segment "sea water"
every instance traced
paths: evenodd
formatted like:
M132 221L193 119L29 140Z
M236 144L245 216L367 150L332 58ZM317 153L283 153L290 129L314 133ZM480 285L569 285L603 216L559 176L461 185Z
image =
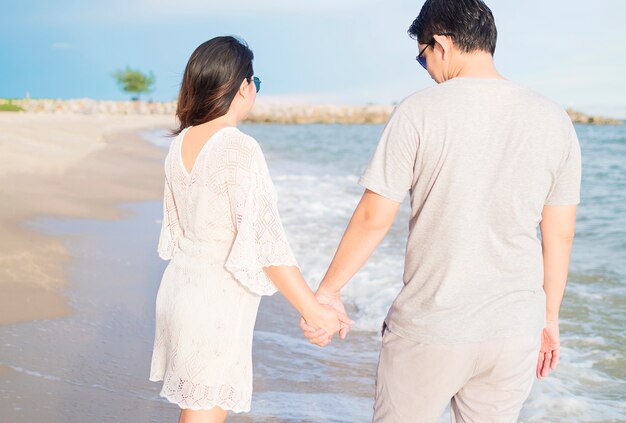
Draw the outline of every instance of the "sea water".
M162 209L160 200L124 205L133 215L124 221L60 219L38 219L29 226L63 238L73 257L67 294L75 313L65 318L0 327L0 362L12 372L0 379L0 421L27 422L40 417L49 422L82 421L117 422L131 421L174 422L179 409L158 396L160 384L147 381L154 333L154 301L164 264L155 254ZM561 313L562 357L558 369L543 381L536 381L520 416L521 422L599 422L626 421L626 361L624 357L626 336L626 126L576 126L583 153L583 186L569 279ZM402 284L403 256L407 233L408 205L405 201L390 232L368 262L344 290L343 297L352 318L357 322L346 341L335 340L323 350L305 343L298 328L298 316L279 295L263 299L254 336L254 393L251 413L232 417L231 422L330 422L367 422L371 419L375 370L380 344L380 324ZM279 208L289 239L307 280L316 288L330 261L353 210L363 191L356 182L367 164L382 131L381 125L245 125L240 128L260 141L279 195ZM148 139L166 149L171 141L162 130L146 132Z
M583 179L575 240L572 253L569 278L560 316L562 355L558 370L542 381L537 381L520 417L524 421L626 421L626 265L626 125L610 126L575 125L583 155ZM357 182L372 154L383 129L382 125L295 125L245 124L240 129L259 140L279 194L279 209L293 249L310 284L315 288L325 272L347 223L363 191ZM391 303L402 285L403 256L408 229L409 206L406 199L390 232L369 261L344 290L343 297L356 321L355 330L376 334ZM378 339L372 339L371 344L362 345L369 351L378 348ZM150 138L166 143L156 131Z

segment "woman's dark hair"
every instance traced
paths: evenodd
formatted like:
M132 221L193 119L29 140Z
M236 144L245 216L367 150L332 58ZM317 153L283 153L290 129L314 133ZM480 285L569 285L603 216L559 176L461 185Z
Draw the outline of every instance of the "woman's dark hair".
M427 0L422 7L421 11L408 30L408 34L422 44L428 44L432 42L434 34L445 34L450 35L454 43L461 51L468 52L482 50L494 55L497 37L497 30L492 12L482 0Z
M253 53L244 41L231 36L220 36L207 41L198 46L192 54L186 66L179 93L176 114L180 122L180 127L172 131L172 135L177 135L185 128L192 125L197 125L214 119L226 114L244 78L250 81L253 75Z

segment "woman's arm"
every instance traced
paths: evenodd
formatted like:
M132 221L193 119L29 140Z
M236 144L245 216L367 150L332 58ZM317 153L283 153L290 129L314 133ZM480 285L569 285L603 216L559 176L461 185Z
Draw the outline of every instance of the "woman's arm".
M229 150L238 154L231 154L235 159L232 164L237 167L237 172L228 172L227 184L234 221L237 231L226 266L242 283L261 295L272 294L278 289L311 326L322 329L332 335L340 329L342 324L347 325L353 323L345 314L321 305L316 301L313 293L304 279L291 249L281 221L277 205L277 195L262 152L257 142L252 138L239 133L229 142Z

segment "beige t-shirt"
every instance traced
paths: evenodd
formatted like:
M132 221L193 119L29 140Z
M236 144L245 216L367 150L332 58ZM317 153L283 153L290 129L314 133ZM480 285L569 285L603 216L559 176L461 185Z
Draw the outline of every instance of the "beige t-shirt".
M386 322L390 330L401 336L425 343L456 343L535 333L543 327L545 316L542 249L537 230L544 205L571 205L579 203L581 168L580 146L571 121L563 108L527 88L506 80L456 78L413 94L399 104L389 119L371 162L359 182L364 187L399 203L410 192L411 212L404 270L404 286L389 311Z

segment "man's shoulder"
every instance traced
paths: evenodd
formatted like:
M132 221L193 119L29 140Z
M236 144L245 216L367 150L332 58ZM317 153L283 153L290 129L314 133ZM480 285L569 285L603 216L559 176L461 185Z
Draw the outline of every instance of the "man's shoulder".
M398 105L405 107L421 103L425 100L448 100L458 94L463 94L470 90L480 89L481 91L488 92L499 91L514 96L527 98L528 100L548 103L554 106L559 105L543 95L524 85L514 81L509 80L461 78L454 78L447 81L419 90L413 92L402 99Z
M397 103L396 108L401 110L405 110L417 107L418 108L422 106L427 100L432 99L438 97L442 95L441 84L429 87L413 92L405 97L399 102Z
M518 100L520 103L520 108L527 111L527 118L532 119L537 127L550 128L556 129L561 132L570 133L574 131L573 124L571 119L566 110L562 105L539 92L520 84L516 84L520 91Z
M396 108L408 115L414 114L427 109L438 109L440 105L445 108L452 104L461 104L468 95L476 94L476 89L488 96L492 95L500 98L509 97L509 102L529 111L532 115L542 115L544 119L563 124L572 124L564 107L542 94L518 82L507 80L479 80L473 81L462 78L457 78L411 93L398 103Z
M572 123L564 107L560 104L541 93L525 85L515 82L511 82L512 86L516 86L518 91L516 94L520 100L526 102L530 108L532 107L541 113L548 114L552 117L570 123Z
M446 107L457 100L462 94L454 84L450 84L446 83L441 83L412 92L396 104L396 109L409 116L417 114L427 110L439 109L439 107Z

